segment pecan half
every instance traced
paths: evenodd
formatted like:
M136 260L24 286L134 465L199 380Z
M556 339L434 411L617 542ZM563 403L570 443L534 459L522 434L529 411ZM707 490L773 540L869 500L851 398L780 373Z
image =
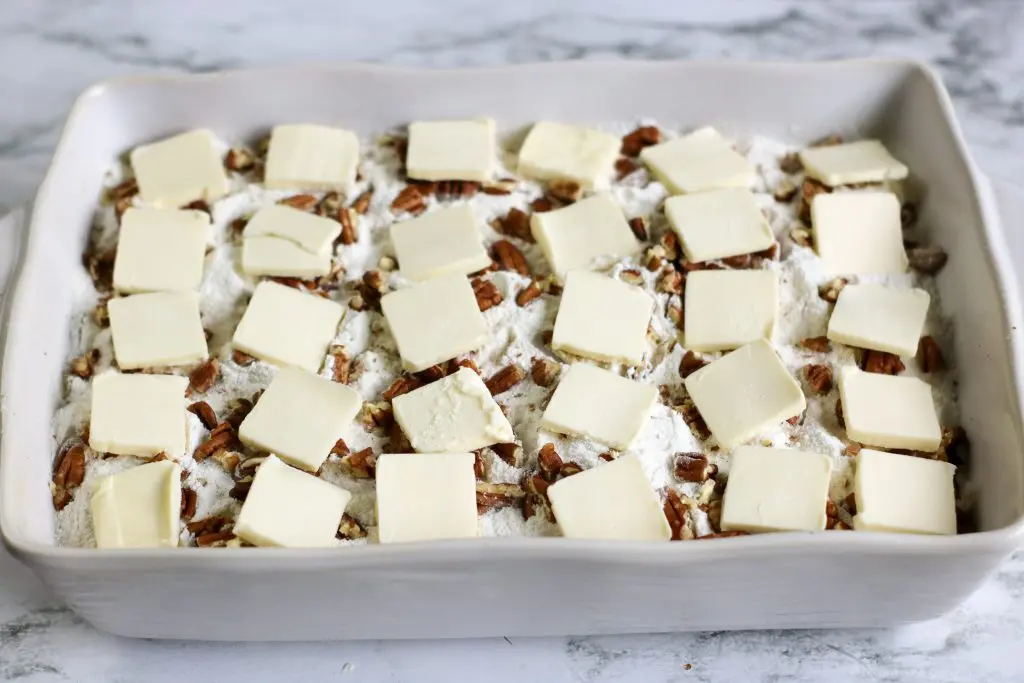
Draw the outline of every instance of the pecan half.
M362 418L364 428L368 431L387 428L394 422L394 414L391 405L386 402L376 403L366 402L363 409Z
M680 377L684 379L694 372L708 365L708 362L693 351L687 350L680 361L679 370Z
M827 336L814 337L806 338L798 342L798 346L807 350L815 352L825 353L830 350L830 343Z
M421 383L419 379L410 375L402 375L395 380L382 392L382 400L389 401L396 397L410 392L420 387Z
M684 530L688 530L686 522L688 511L688 507L678 492L671 488L666 491L666 499L663 507L663 511L671 530L671 540L684 540ZM692 533L686 535L692 537Z
M819 194L832 192L831 188L809 177L805 177L801 189L801 202L798 214L798 218L804 223L810 225L810 208L814 197Z
M531 202L530 207L534 212L539 213L550 211L557 207L550 197L539 197Z
M707 440L711 435L710 430L691 398L686 396L680 406L675 407L681 414L685 422L700 440Z
M524 288L518 292L515 299L517 306L524 307L540 297L543 293L537 281L532 279L531 282Z
M523 459L523 449L518 443L511 442L509 443L500 443L490 446L491 450L503 461L507 464L513 467L520 467Z
M212 407L205 401L196 401L188 406L187 410L197 416L207 430L211 430L215 428L218 423L216 414Z
M391 211L396 212L407 212L415 214L422 213L426 208L426 204L425 199L419 188L414 185L408 185L400 191L391 204Z
M182 487L181 494L180 518L184 520L191 520L194 516L196 512L197 502L197 491L187 487Z
M929 373L941 371L947 367L941 349L935 339L931 336L925 336L920 339L917 357L922 372Z
M240 445L237 438L234 428L227 422L222 422L215 427L208 438L196 448L193 457L196 461L202 461L219 451L227 449L233 450Z
M865 350L863 355L861 364L863 370L873 373L891 375L897 375L906 368L898 355L886 352L874 350Z
M218 379L220 371L218 359L214 357L209 359L191 371L189 375L189 389L194 393L204 393L211 389Z
M476 482L476 502L478 513L481 514L487 511L516 505L525 498L526 493L522 487L517 484L505 483L496 484L483 482Z
M235 451L221 450L210 457L216 462L228 473L233 475L242 459L242 455Z
M514 271L522 275L527 277L531 275L531 271L525 257L520 249L507 240L499 240L492 245L494 256L501 270Z
M618 180L622 180L638 170L639 170L640 166L630 158L623 157L619 157L616 161L614 166Z
M360 215L364 215L368 212L374 191L372 187L362 193L352 202L351 209Z
M487 469L486 464L482 456L482 452L487 449L480 449L473 452L474 458L473 467L475 478L481 481L486 480L487 476Z
M532 235L530 224L530 218L528 214L521 210L516 208L511 208L505 217L495 219L491 224L495 231L500 233L530 242L535 241Z
M670 260L675 260L680 258L681 252L679 241L675 232L669 231L662 234L659 243L665 251L665 257Z
M338 210L337 219L341 226L341 230L337 239L342 245L350 245L357 242L356 223L356 212L350 208L343 207Z
M821 364L808 364L803 367L803 373L804 377L815 393L821 394L826 393L831 390L833 382L832 373L829 366Z
M335 382L347 384L350 378L351 360L345 346L341 345L335 345L329 350L329 354L332 360L332 377Z
M538 453L538 466L541 474L547 481L553 481L560 471L564 463L552 443L546 443L540 449Z
M645 148L659 143L661 139L661 134L659 129L654 126L640 126L623 137L620 151L624 156L631 157L636 157Z
M69 490L79 487L84 480L86 459L84 443L68 441L58 454L54 466L53 483L56 488Z
M948 255L944 250L936 246L921 246L910 248L906 250L909 265L914 269L920 272L931 275L937 274L946 264L948 260Z
M225 421L237 430L241 423L253 408L253 402L247 399L241 398L237 398L232 401L231 406L231 410Z
M641 241L647 241L648 237L647 220L642 216L637 216L629 219L628 224L635 237Z
M471 283L479 308L481 312L488 310L492 307L499 304L503 301L503 295L492 282L479 278L475 278Z
M580 199L582 195L582 186L576 181L565 179L555 179L550 181L547 186L547 194L551 197L558 200L563 203L568 204L574 203Z
M351 477L368 479L374 477L376 457L371 447L368 447L356 452L349 452L341 455L340 462L342 466Z
M550 387L557 379L561 371L561 365L555 361L541 357L535 357L532 362L531 367L531 378L537 384L544 387Z
M675 454L673 465L673 473L678 480L689 482L703 482L717 474L717 466L708 462L707 456L697 452L688 452Z
M317 198L311 194L300 194L278 200L277 204L287 206L304 211L312 211L317 206L318 202Z
M526 373L522 368L517 365L508 365L489 378L485 380L485 384L492 396L496 396L510 389L521 382L525 377Z

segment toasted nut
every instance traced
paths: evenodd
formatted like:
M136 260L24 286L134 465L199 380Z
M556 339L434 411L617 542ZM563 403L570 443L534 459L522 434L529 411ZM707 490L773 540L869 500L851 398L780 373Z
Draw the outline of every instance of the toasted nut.
M688 507L678 492L670 488L666 492L666 499L663 507L663 511L671 529L671 540L684 540L684 538L692 538L692 534L687 525L688 511Z
M225 156L224 165L228 170L240 173L244 173L253 169L256 164L256 158L254 154L248 150L243 148L231 148Z
M637 216L632 218L628 222L629 226L636 238L641 241L647 241L648 239L647 220L642 216Z
M215 427L210 436L202 443L198 446L193 454L193 458L197 461L202 461L219 451L227 449L233 450L240 446L234 429L230 424L223 422Z
M625 157L619 157L616 161L614 166L618 180L622 180L638 170L640 167L637 163L630 159Z
M936 246L909 247L906 251L910 267L920 272L931 275L937 274L946 264L948 260L948 255L944 250Z
M194 393L204 393L211 389L219 377L220 371L218 359L214 357L201 364L190 372L189 377L189 388Z
M529 266L521 250L513 244L507 240L499 240L492 245L495 260L498 264L501 270L512 271L519 273L521 275L529 277L531 273Z
M675 408L682 416L686 423L699 439L704 440L708 439L711 434L710 430L691 398L687 396L680 405Z
M745 269L750 267L753 259L751 254L744 254L740 255L737 255L721 259L722 263L726 266L733 269Z
M422 384L418 378L408 375L403 375L396 379L392 383L382 394L383 401L390 401L396 397L407 393L415 389L419 388Z
M362 193L352 202L351 209L360 215L364 215L368 212L374 191L372 187Z
M503 368L484 382L492 396L496 396L507 391L522 381L525 377L526 373L522 368L516 365L510 365Z
M486 480L487 476L487 469L486 464L482 456L482 452L489 449L483 448L473 452L474 458L473 467L475 478L481 481Z
M212 407L205 401L196 401L187 407L188 411L196 415L207 430L212 430L218 423L216 414Z
M806 338L798 342L798 346L810 351L824 353L830 351L830 342L826 336L814 337Z
M197 199L182 206L181 210L192 210L204 212L204 213L211 214L211 209L209 205L205 200Z
M347 384L350 378L350 358L344 346L339 346L332 349L330 356L332 363L332 377L335 382Z
M252 364L258 359L246 353L236 349L232 354L232 359L235 364L244 367Z
M804 377L815 393L822 394L826 393L831 390L833 382L832 373L829 366L821 364L808 364L803 367L803 373Z
M520 467L523 459L523 449L518 443L498 443L491 446L491 450L502 460L507 464L513 467Z
M537 384L544 387L550 387L557 379L561 371L561 365L555 361L541 357L535 357L532 362L531 369L531 378Z
M559 470L558 477L563 478L568 477L579 473L583 471L583 467L576 463L572 462L565 462Z
M356 212L352 208L341 207L337 213L337 219L342 227L338 237L338 242L344 245L350 245L357 242L356 224L357 224Z
M564 463L552 443L546 443L540 449L538 453L538 466L541 474L547 481L553 481L561 469Z
M622 270L619 274L619 277L622 281L635 286L644 286L645 280L642 271L631 268Z
M489 510L512 506L524 499L526 494L522 487L516 484L504 483L497 484L481 482L476 483L476 501L478 513L481 514Z
M365 538L367 535L365 528L361 525L349 514L343 514L339 524L338 533L342 538L350 540Z
M373 452L372 448L369 447L353 453L351 452L341 455L340 460L341 464L350 476L357 478L373 478L375 474L375 467L376 457Z
M636 157L646 147L660 143L661 137L660 130L654 126L641 126L623 137L622 145L620 151L624 156L631 157Z
M529 215L517 208L512 208L505 217L494 220L491 225L497 232L530 242L535 241L532 235Z
M108 307L108 303L109 299L104 298L99 301L92 310L91 316L93 321L98 327L103 328L108 327L110 323Z
M100 353L98 349L93 349L71 360L69 371L76 376L85 379L92 377L95 365L98 361L100 357Z
M679 258L681 254L680 246L677 235L673 231L669 231L662 234L659 243L665 251L665 257L670 260L675 260Z
M798 213L798 218L805 224L810 225L810 208L814 197L819 194L825 193L829 193L833 190L825 185L809 177L805 177L801 189L801 201Z
M582 195L582 187L578 182L565 179L557 179L549 181L547 188L548 195L566 204L573 203L579 200Z
M845 427L845 423L843 411L841 401L841 399L837 399L835 406L835 415L838 423L841 427Z
M539 197L531 202L530 206L532 211L539 213L550 211L557 207L550 197Z
M536 280L533 280L516 295L516 305L523 308L533 301L537 299L542 295L542 291Z
M792 242L798 246L808 248L812 247L812 233L810 229L802 226L791 228L789 235Z
M241 423L251 410L253 406L253 402L247 399L238 398L233 400L231 404L231 411L225 421L237 430Z
M703 482L714 476L718 470L717 466L708 462L708 458L704 454L695 452L679 453L674 456L673 471L676 478L681 481L692 482Z
M279 200L276 204L288 206L303 211L312 211L317 206L318 202L317 198L313 195L309 194L299 194Z
M509 195L517 188L517 181L512 178L505 178L494 181L483 183L481 190L484 194L493 195Z
M862 359L862 369L868 372L880 374L893 375L897 375L906 368L898 355L886 352L874 350L865 350Z
M837 301L842 290L850 281L845 278L836 278L818 287L819 297L826 301L833 303Z
M111 202L115 202L133 197L138 194L139 190L136 178L129 178L108 190L108 198Z
M696 371L708 365L707 361L693 351L687 350L684 354L680 362L679 369L679 376L684 379Z
M672 294L682 294L684 285L684 278L681 272L674 270L669 270L662 274L657 283L657 290L661 292Z
M946 368L946 364L941 349L935 339L931 336L925 336L920 339L917 357L922 372L929 373L942 371Z
M195 515L197 503L197 494L195 490L187 487L182 487L181 492L180 518L184 520L191 520Z
M54 467L53 483L57 488L70 490L79 487L84 480L86 459L84 442L66 442L55 462Z
M390 427L394 420L393 408L387 402L375 403L366 402L364 405L363 417L364 415L364 427L369 431L377 429L384 429Z
M666 316L677 328L682 329L684 321L684 318L682 308L676 303L668 303L666 310Z
M481 312L488 310L494 306L500 304L503 300L503 295L492 282L479 278L475 278L471 283L479 308Z
M460 367L464 367L473 371L480 376L481 371L473 360L468 358L464 358L466 359L461 359L456 362L455 366L452 370L453 373Z
M409 185L401 190L392 202L390 209L394 212L407 212L415 214L420 213L426 209L426 204L424 196L418 188L413 185Z
M234 474L239 465L242 460L242 455L235 451L221 450L210 457L215 461L229 474Z

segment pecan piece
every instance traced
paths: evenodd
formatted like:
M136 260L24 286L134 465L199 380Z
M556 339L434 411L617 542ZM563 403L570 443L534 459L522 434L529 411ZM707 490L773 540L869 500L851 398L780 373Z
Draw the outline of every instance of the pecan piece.
M922 372L929 373L941 371L947 367L941 349L935 339L931 336L925 336L920 339L917 357Z
M831 390L833 382L832 373L829 366L821 364L808 364L803 367L803 373L804 377L815 393L821 394L826 393Z
M750 267L752 260L752 254L743 254L732 256L721 259L722 263L726 266L733 269L745 269Z
M568 204L574 203L580 199L582 195L582 186L576 181L565 179L556 179L549 181L547 187L547 192L549 196L563 203Z
M56 488L69 490L79 487L84 480L86 459L85 454L85 447L84 443L72 443L60 452L54 466L53 483Z
M538 453L538 466L541 474L547 481L553 481L561 469L564 463L552 443L546 443L540 449Z
M197 491L187 487L182 487L181 494L180 518L184 520L191 520L194 516L196 512L197 502Z
M824 300L830 303L836 303L842 290L850 281L845 278L836 278L818 287L819 297Z
M229 149L224 159L224 164L227 170L240 173L244 173L253 169L256 164L256 158L254 154L246 149L237 147Z
M897 375L906 368L898 355L886 352L874 350L865 350L862 359L862 369L868 372L880 374L893 375Z
M483 312L499 304L503 301L503 295L492 282L479 278L474 278L471 283L480 311Z
M789 235L792 242L796 245L801 247L810 248L812 245L812 233L810 229L802 226L798 226L791 229Z
M630 228L636 238L641 241L647 241L648 239L647 220L642 216L637 216L629 219L628 223Z
M550 197L539 197L531 202L530 207L534 212L539 213L550 211L557 207Z
M69 371L74 375L83 379L89 379L93 374L95 365L98 361L100 357L100 353L98 349L93 349L71 360Z
M535 357L532 362L531 367L531 378L537 384L544 387L549 387L554 383L561 371L561 365L555 361L541 357Z
M337 534L344 539L351 540L365 538L367 533L364 527L348 513L342 515Z
M374 191L372 187L359 195L352 203L350 208L357 213L361 215L365 215L368 212Z
M350 245L357 242L356 225L356 213L352 208L341 207L337 213L337 219L341 226L341 230L337 239L342 245Z
M220 371L218 359L214 357L209 359L191 371L189 375L189 388L191 392L203 394L213 387L219 376Z
M518 238L528 242L534 242L530 225L530 218L528 214L521 210L516 208L512 208L505 217L496 219L491 224L496 232Z
M543 293L537 281L532 279L531 282L524 288L518 292L515 299L517 306L524 307L540 297Z
M637 157L644 148L660 143L661 138L661 134L659 129L654 126L640 126L623 137L620 152L627 157Z
M235 364L243 367L248 366L255 362L256 358L240 350L235 349L232 354L232 360Z
M426 208L426 204L425 199L419 188L414 185L409 185L402 189L392 202L390 207L392 212L407 212L415 214L422 213Z
M365 402L362 417L364 428L368 431L390 427L394 420L393 408L387 402L377 403Z
M239 464L242 460L242 455L236 451L221 450L210 457L215 461L229 474L234 474Z
M421 383L419 379L410 375L403 375L393 381L391 385L382 392L382 400L389 401L396 397L410 392L420 387Z
M480 190L485 194L499 196L510 195L517 188L517 181L513 178L505 178L494 181L483 183Z
M562 465L557 475L561 478L568 477L579 473L583 471L583 467L576 463L572 462L567 462Z
M830 343L827 336L814 337L806 338L798 342L798 346L807 350L815 352L825 353L830 350Z
M522 461L523 449L519 444L513 442L511 443L500 443L490 446L491 450L503 461L507 464L513 467L519 467Z
M527 277L531 275L531 271L521 250L513 244L507 240L500 240L494 243L492 247L495 259L501 270L514 271L522 275Z
M243 420L253 408L253 402L247 399L241 398L237 398L232 401L231 407L231 411L225 421L227 423L237 430Z
M684 529L688 531L686 521L687 520L688 508L678 492L671 488L666 491L666 499L663 507L663 511L671 529L671 540L684 540ZM687 535L692 538L692 533Z
M630 158L623 157L619 157L616 161L614 166L618 180L622 180L638 170L639 170L640 166Z
M921 246L919 247L913 247L906 250L909 264L912 268L920 272L930 275L937 274L946 264L948 260L948 255L944 250L936 246Z
M205 401L196 401L188 406L187 410L197 416L207 430L211 430L215 428L218 423L216 414L212 407Z
M108 199L113 202L133 197L138 194L139 190L138 184L136 178L129 178L108 190Z
M229 449L233 449L239 446L236 434L233 427L226 422L222 422L215 427L208 438L196 448L193 457L196 461L202 461L214 454L222 450Z
M300 194L278 200L277 204L287 206L304 211L311 211L317 206L318 202L317 198L311 194Z
M684 379L694 372L708 365L707 361L694 352L687 350L680 361L679 370L680 377Z
M718 467L708 462L707 456L697 452L677 453L674 458L673 471L676 478L681 481L690 482L703 482L717 474Z
M517 365L507 365L485 381L485 385L494 397L509 390L523 380L526 374L524 370Z
M683 399L682 404L676 408L681 414L685 422L700 440L707 440L711 435L710 430L691 398L688 396Z
M674 270L668 270L662 274L657 283L657 291L670 294L682 294L684 283L684 279L683 274L678 271Z
M372 448L368 447L359 451L346 453L340 457L341 464L350 476L357 478L370 479L374 477L376 457L373 452Z
M831 188L809 177L805 177L801 189L801 202L798 214L798 218L804 223L810 225L810 208L814 197L819 194L832 192Z
M347 384L350 378L351 360L344 345L337 345L330 348L330 356L332 360L332 377L335 382Z
M88 250L83 256L83 263L88 271L97 291L102 292L111 292L113 288L113 273L116 249L110 249L98 254Z
M635 286L643 286L645 282L644 275L640 270L632 268L625 269L620 272L619 276L622 281Z
M478 513L481 514L487 511L512 506L525 498L526 494L522 487L516 484L504 483L495 484L482 482L476 482L476 501Z

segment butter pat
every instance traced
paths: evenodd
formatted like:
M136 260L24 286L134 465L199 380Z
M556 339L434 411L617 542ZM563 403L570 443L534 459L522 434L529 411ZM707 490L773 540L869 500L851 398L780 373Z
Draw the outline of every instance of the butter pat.
M337 221L283 205L272 205L262 208L256 212L246 225L243 232L243 239L271 236L288 240L298 247L310 254L331 254L334 240L340 235L341 226Z
M187 425L184 398L189 378L169 375L125 374L107 372L93 378L89 438L89 447L100 452L148 457L162 452L176 461L185 455L187 439Z
M759 339L771 339L774 330L778 305L778 274L770 270L697 270L687 275L684 299L685 348L696 351L730 350Z
M825 510L830 482L831 462L827 455L797 450L754 446L741 446L732 453L729 474L723 500L721 529L756 533L778 531L812 531L825 529L827 518Z
M843 144L809 148L800 152L800 158L806 175L832 187L843 185L865 183L878 183L907 178L908 168L892 156L879 140L870 139Z
M840 374L839 385L842 408L847 433L851 439L866 445L934 452L940 446L941 432L929 385L917 378L892 376L864 372L855 367L845 367Z
M141 199L146 203L159 208L176 208L196 200L203 200L211 203L227 194L229 190L228 179L216 146L215 138L209 130L199 129L136 148L130 153L130 163L135 174Z
M393 399L392 404L395 419L415 450L421 453L468 452L494 444L514 441L515 437L511 426L478 374L467 368L460 368L456 373Z
M243 242L241 259L243 273L253 276L274 276L310 279L326 275L331 272L332 264L331 250L316 254L308 252L290 240L271 236L247 237Z
M848 191L818 194L811 201L811 212L814 244L826 272L832 275L881 274L904 273L907 269L908 261L903 247L899 200L894 194L887 192L861 191Z
M98 478L95 482L90 505L95 539L98 548L141 548L176 547L179 542L181 498L180 468L176 462L165 460L141 465L119 473Z
M455 273L437 277L407 288L390 293L381 298L381 307L398 347L404 368L412 372L421 371L433 365L479 348L490 338L490 332L478 305L469 280L462 274Z
M119 368L125 370L144 368L187 365L207 359L209 353L200 315L198 295L194 292L158 292L111 299L107 304L115 357Z
M292 365L314 373L319 370L328 346L334 338L344 310L338 303L273 282L265 281L258 284L233 336L233 345L238 349L262 360L283 366Z
M469 538L478 536L475 479L473 467L474 457L471 453L441 454L383 454L376 461L376 505L379 542L384 543Z
M733 351L690 375L684 380L685 386L702 417L722 448L731 449L789 418L800 414L806 407L805 399L798 383L788 372L768 342L759 340Z
M273 127L267 156L264 183L267 188L286 188L316 190L335 190L346 191L353 185L359 158L359 144L355 134L347 130L312 124L286 124Z
M954 483L955 467L946 462L862 448L858 455L854 489L857 511L853 521L855 530L929 534L956 534L957 528Z
M582 127L543 121L535 124L528 134L520 150L518 160L518 173L525 177L543 181L555 179L568 179L578 182L585 190L607 185L621 146L621 138L607 133Z
M409 220L391 223L390 235L402 276L412 280L420 281L441 275L452 273L464 275L484 269L490 265L491 260L482 244L473 209L466 204L438 210Z
M558 433L576 435L604 443L621 450L627 450L647 423L652 408L657 398L657 390L653 385L640 383L620 376L610 371L584 363L575 363L564 373L541 419L542 427Z
M715 189L736 187L747 188L754 184L755 174L753 166L741 155L712 127L704 127L682 137L643 149L639 157L651 170L657 179L667 187L671 194L692 193Z
M929 294L922 289L898 290L874 284L851 284L842 289L829 321L827 336L831 340L861 348L881 351L912 357L917 351L930 300Z
M362 407L362 399L357 392L345 385L331 381L295 367L284 367L278 373L239 427L238 434L242 442L259 451L273 452L291 465L313 472L317 471L326 459L337 440L341 438Z
M206 212L186 210L166 210L147 208L130 208L122 215L113 275L114 288L121 292L131 293L151 291L183 291L197 289L202 281L205 251L210 239L210 217Z
M552 335L552 348L603 361L620 361L633 365L641 364L647 345L646 336L654 301L644 290L621 281L588 271L570 271L567 276Z
M335 538L343 513L352 496L349 492L314 476L294 469L271 454L258 467L251 486L233 529L237 537L258 546L296 548L329 547L337 545Z
M478 119L453 121L415 122L409 125L409 136L406 160L406 173L409 178L427 180L447 180L486 181L491 178L495 163L495 128L493 119Z
M772 230L757 204L752 192L744 189L725 189L669 198L664 203L666 216L672 228L679 236L687 261L699 262L761 251L771 247L774 241Z
M624 455L612 461L559 480L548 488L548 495L557 521L564 536L570 538L668 541L671 537L671 530L658 499L639 460L630 455Z
M569 270L594 268L599 257L620 258L636 254L642 247L633 234L618 204L609 195L595 195L566 207L546 212L534 213L531 219L531 231L555 274L562 274Z

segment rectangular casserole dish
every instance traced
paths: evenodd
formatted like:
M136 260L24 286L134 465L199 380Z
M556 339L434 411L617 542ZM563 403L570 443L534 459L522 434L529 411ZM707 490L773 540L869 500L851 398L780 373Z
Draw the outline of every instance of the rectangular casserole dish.
M970 160L946 94L934 73L917 63L873 60L814 64L586 62L443 71L407 70L358 65L255 70L208 75L130 78L94 86L76 102L35 205L9 309L0 402L0 532L7 547L85 618L101 629L126 636L223 640L281 640L440 637L886 625L938 616L965 598L1024 536L1024 455L1021 413L1021 314L1008 254L989 189ZM415 119L494 116L505 131L544 118L577 123L627 121L643 116L674 125L714 124L728 134L765 133L810 140L836 131L880 138L908 167L924 192L920 219L951 258L938 280L945 310L954 320L963 422L972 443L972 480L977 489L979 533L951 538L862 533L771 534L697 543L594 542L544 538L501 538L323 550L205 549L102 551L55 547L48 481L55 447L51 426L65 368L76 278L85 277L79 262L105 172L117 155L138 144L202 125L228 140L249 138L280 122L340 123L365 135Z

